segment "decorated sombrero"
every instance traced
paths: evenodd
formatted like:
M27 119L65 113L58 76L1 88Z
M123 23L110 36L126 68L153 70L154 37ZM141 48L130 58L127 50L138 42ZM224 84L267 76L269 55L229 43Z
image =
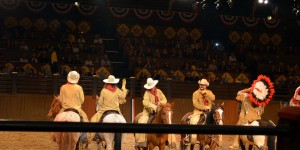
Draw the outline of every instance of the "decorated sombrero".
M264 106L268 104L272 98L275 92L273 84L270 79L269 77L263 75L259 75L257 79L253 81L253 83L250 89L250 92L249 97L252 103L253 103L259 106Z

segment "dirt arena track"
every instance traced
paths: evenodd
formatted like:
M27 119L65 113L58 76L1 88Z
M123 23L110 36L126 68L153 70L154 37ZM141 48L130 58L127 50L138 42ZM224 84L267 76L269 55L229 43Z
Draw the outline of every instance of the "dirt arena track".
M51 140L51 133L49 132L0 132L0 150L57 150L58 148L57 144ZM127 136L122 144L122 150L134 150L134 137L132 133L129 133L125 135ZM230 135L224 135L223 137L223 141L222 146L221 146L216 149L221 150L227 150L232 141L232 136ZM96 150L97 146L95 142L93 142L89 145L88 150ZM179 139L179 135L175 136ZM156 150L159 148L155 148Z

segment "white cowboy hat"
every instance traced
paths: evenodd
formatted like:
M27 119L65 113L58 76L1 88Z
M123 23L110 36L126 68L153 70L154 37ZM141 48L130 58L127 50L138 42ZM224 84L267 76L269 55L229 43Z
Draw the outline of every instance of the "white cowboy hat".
M199 86L200 85L204 85L209 86L209 82L205 79L202 79L198 81Z
M158 82L158 80L153 80L152 78L148 78L147 81L147 82L144 86L145 89L152 89Z
M68 82L73 83L78 83L78 82L80 78L80 76L78 72L76 71L71 71L68 73L67 80Z
M112 75L109 75L108 78L103 80L103 82L111 84L115 84L119 82L119 79L118 78L114 78L116 77Z

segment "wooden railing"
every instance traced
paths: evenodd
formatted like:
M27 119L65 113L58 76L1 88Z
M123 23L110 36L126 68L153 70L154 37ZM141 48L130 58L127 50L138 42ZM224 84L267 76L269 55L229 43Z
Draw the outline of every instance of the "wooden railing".
M35 77L19 77L16 72L11 74L0 74L0 93L17 93L40 94L52 94L56 95L59 94L59 89L66 81L66 77L58 75L54 75L50 77L39 76ZM157 87L161 89L165 94L167 98L191 98L193 93L198 87L198 83L190 83L180 82L169 80L162 80L158 83ZM216 95L216 99L235 99L236 93L240 90L251 86L247 84L226 84L212 83L208 88ZM83 87L84 93L86 95L96 96L96 94L99 94L104 84L102 79L97 76L91 77L82 77L78 83ZM142 97L145 90L143 86L147 82L144 80L142 80L132 77L127 80L127 87L130 92L130 98L138 97ZM274 101L282 101L289 100L292 96L295 88L275 88Z

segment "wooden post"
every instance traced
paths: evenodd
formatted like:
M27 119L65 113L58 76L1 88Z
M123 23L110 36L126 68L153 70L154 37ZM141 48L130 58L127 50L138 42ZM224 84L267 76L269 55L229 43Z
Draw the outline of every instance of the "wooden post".
M92 86L92 98L96 98L97 92L98 81L99 77L97 75L93 75Z
M17 92L16 81L17 83L17 76L18 72L12 72L12 76L11 89L11 93L14 94Z
M293 107L289 106L281 109L278 113L279 119L278 124L277 126L279 127L290 128L291 131L289 135L287 136L279 136L277 142L277 150L286 150L295 149L299 148L300 134L300 129L299 131L300 123L300 107Z
M53 74L53 93L54 95L58 95L58 78L59 74Z

